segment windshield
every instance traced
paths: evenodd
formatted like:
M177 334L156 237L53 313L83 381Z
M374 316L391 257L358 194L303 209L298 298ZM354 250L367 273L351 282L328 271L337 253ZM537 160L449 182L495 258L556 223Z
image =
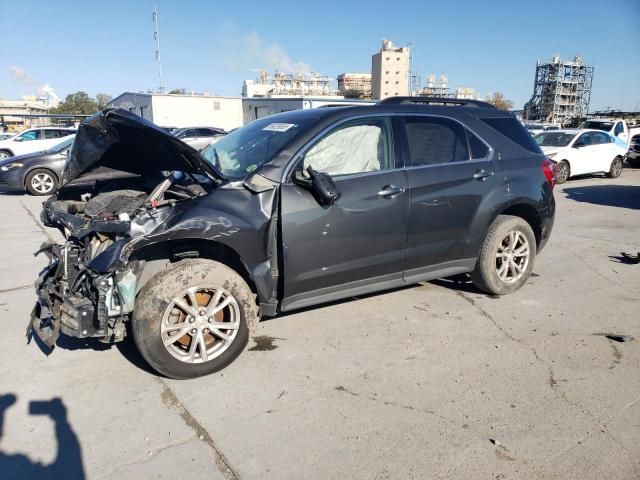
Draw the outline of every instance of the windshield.
M539 146L543 146L564 147L568 145L574 137L575 137L576 133L558 132L551 132L547 131L539 134L534 137L535 140Z
M596 129L608 132L613 128L613 122L601 121L586 121L579 127L582 129Z
M314 119L297 116L285 117L274 116L255 121L228 134L206 148L201 154L210 164L226 178L236 180L243 179L269 161L309 124ZM297 123L283 123L287 120Z
M46 150L47 153L60 153L69 147L73 142L75 138L75 135L73 135L61 142Z

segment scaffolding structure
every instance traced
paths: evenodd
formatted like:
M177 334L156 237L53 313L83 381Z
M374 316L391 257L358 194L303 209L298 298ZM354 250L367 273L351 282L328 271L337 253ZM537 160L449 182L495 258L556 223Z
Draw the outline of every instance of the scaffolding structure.
M524 107L524 120L563 124L571 123L574 119L586 117L589 107L594 67L585 65L581 56L577 54L572 61L563 61L556 53L548 64L537 61L533 95Z

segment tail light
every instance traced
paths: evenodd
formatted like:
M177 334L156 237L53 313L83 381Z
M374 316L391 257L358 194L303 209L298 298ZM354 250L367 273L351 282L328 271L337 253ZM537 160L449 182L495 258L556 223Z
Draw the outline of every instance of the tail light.
M556 163L548 158L545 158L542 163L541 167L546 179L550 186L552 191L556 183L555 178Z

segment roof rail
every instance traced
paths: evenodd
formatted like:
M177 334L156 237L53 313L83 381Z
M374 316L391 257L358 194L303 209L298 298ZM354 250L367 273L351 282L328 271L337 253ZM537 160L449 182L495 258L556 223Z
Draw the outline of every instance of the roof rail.
M486 102L475 100L438 97L428 97L416 96L412 97L406 96L396 96L394 97L389 97L378 102L378 104L417 104L440 105L457 105L466 107L483 108L488 108L495 109L496 107Z

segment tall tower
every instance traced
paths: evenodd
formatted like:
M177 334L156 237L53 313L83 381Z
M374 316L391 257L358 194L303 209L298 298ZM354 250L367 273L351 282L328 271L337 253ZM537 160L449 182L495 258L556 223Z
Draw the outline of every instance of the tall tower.
M390 41L385 39L379 52L372 55L372 99L382 99L394 96L409 96L410 49L407 47L397 47Z
M524 119L563 124L570 123L573 119L585 117L588 112L594 67L585 65L582 57L578 54L571 60L563 61L558 54L554 54L550 62L545 63L537 62L534 83L534 91L532 97L524 106Z

